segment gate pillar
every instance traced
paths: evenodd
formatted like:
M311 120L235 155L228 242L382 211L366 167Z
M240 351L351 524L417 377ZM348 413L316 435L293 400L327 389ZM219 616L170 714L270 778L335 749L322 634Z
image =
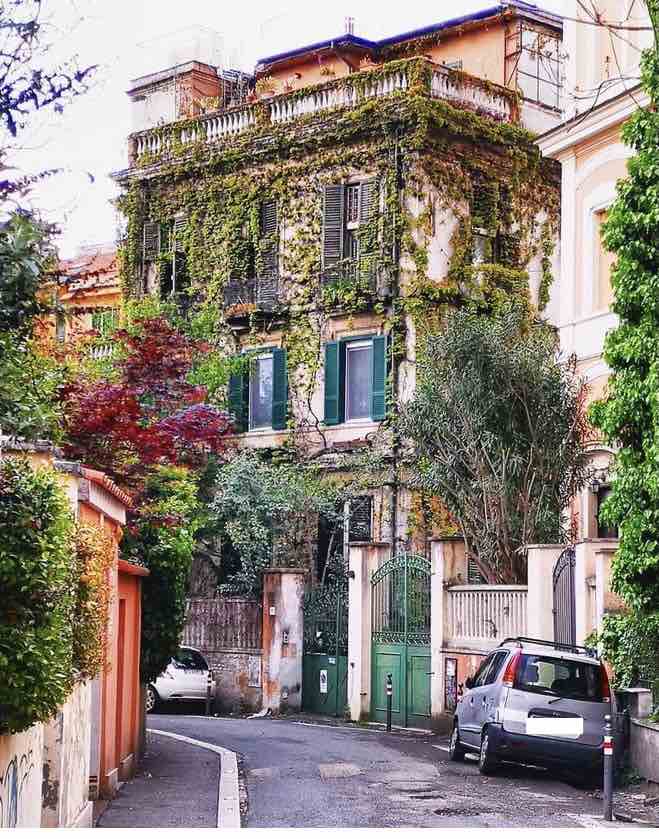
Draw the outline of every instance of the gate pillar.
M306 571L294 568L282 568L265 570L263 578L263 630L262 634L263 656L262 662L263 674L263 709L269 709L276 714L285 709L300 710L301 700L303 646L303 599L305 591Z
M444 663L443 659L444 611L444 582L445 560L444 551L445 543L441 540L431 540L431 547L431 679L430 683L431 715L433 728L438 728L445 709L444 694Z
M367 719L370 713L371 697L371 586L370 581L371 573L379 567L389 557L390 547L389 543L351 542L349 548L348 628L348 703L351 720L356 721Z
M552 641L554 640L553 604L553 570L560 555L565 548L565 545L551 544L527 545L528 555L527 631L529 637Z

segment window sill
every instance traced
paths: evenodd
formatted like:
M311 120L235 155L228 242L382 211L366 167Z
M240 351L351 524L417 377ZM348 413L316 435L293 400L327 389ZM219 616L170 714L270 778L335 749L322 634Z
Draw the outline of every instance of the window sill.
M378 427L381 421L369 419L359 419L344 421L340 423L329 425L323 425L327 430L351 428L351 429L368 428L374 428Z

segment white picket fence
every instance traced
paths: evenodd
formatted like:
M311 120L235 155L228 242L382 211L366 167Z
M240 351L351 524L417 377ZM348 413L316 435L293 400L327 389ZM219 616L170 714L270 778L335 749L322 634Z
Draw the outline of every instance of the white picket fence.
M451 587L445 590L444 627L444 645L451 647L463 647L469 649L490 648L496 646L505 638L526 634L527 618L527 586L515 585L472 585Z

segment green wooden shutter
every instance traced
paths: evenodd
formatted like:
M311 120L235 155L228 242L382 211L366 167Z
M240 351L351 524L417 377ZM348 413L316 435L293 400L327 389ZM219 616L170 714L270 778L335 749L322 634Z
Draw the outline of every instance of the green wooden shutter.
M277 205L274 200L267 200L261 203L260 218L259 267L257 281L256 302L263 309L270 310L276 305L277 297L278 257L279 253Z
M338 265L343 257L344 219L344 185L327 185L324 190L322 249L322 267L324 276L333 278L338 276Z
M371 180L360 184L360 226L359 243L359 273L360 283L363 288L368 288L373 291L375 290L376 269L378 246L378 233L376 225L372 225L368 228L364 227L371 222L377 213L379 203L378 198L377 181Z
M286 350L277 348L273 350L273 390L272 413L272 429L281 430L286 428L288 392L287 369Z
M387 355L387 336L377 336L373 338L372 366L371 418L374 420L384 420L386 413Z
M234 417L234 424L238 433L245 431L247 427L248 415L248 399L249 377L246 369L238 373L231 374L229 379L228 396L229 411Z
M344 372L345 345L338 341L326 342L325 349L325 392L324 397L325 409L324 420L326 425L336 425L343 421L344 408L343 401L344 384L343 380Z

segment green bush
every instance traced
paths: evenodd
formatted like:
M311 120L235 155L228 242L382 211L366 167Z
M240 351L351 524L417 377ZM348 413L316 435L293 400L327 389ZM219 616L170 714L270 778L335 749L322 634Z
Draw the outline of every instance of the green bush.
M0 732L16 732L51 717L70 692L73 682L72 642L76 581L74 526L68 501L52 469L44 468L34 471L26 460L9 458L0 462L0 651Z
M649 684L653 691L655 704L659 704L659 613L641 616L634 612L621 614L610 614L605 617L602 631L597 640L602 644L603 654L614 670L614 686L619 689L638 685L640 682Z
M144 492L144 501L135 525L127 530L122 541L122 554L127 558L145 565L151 573L142 581L142 627L141 672L144 681L152 681L162 672L178 646L185 619L185 601L195 542L195 536L200 525L196 483L191 471L181 467L161 466L148 476Z

